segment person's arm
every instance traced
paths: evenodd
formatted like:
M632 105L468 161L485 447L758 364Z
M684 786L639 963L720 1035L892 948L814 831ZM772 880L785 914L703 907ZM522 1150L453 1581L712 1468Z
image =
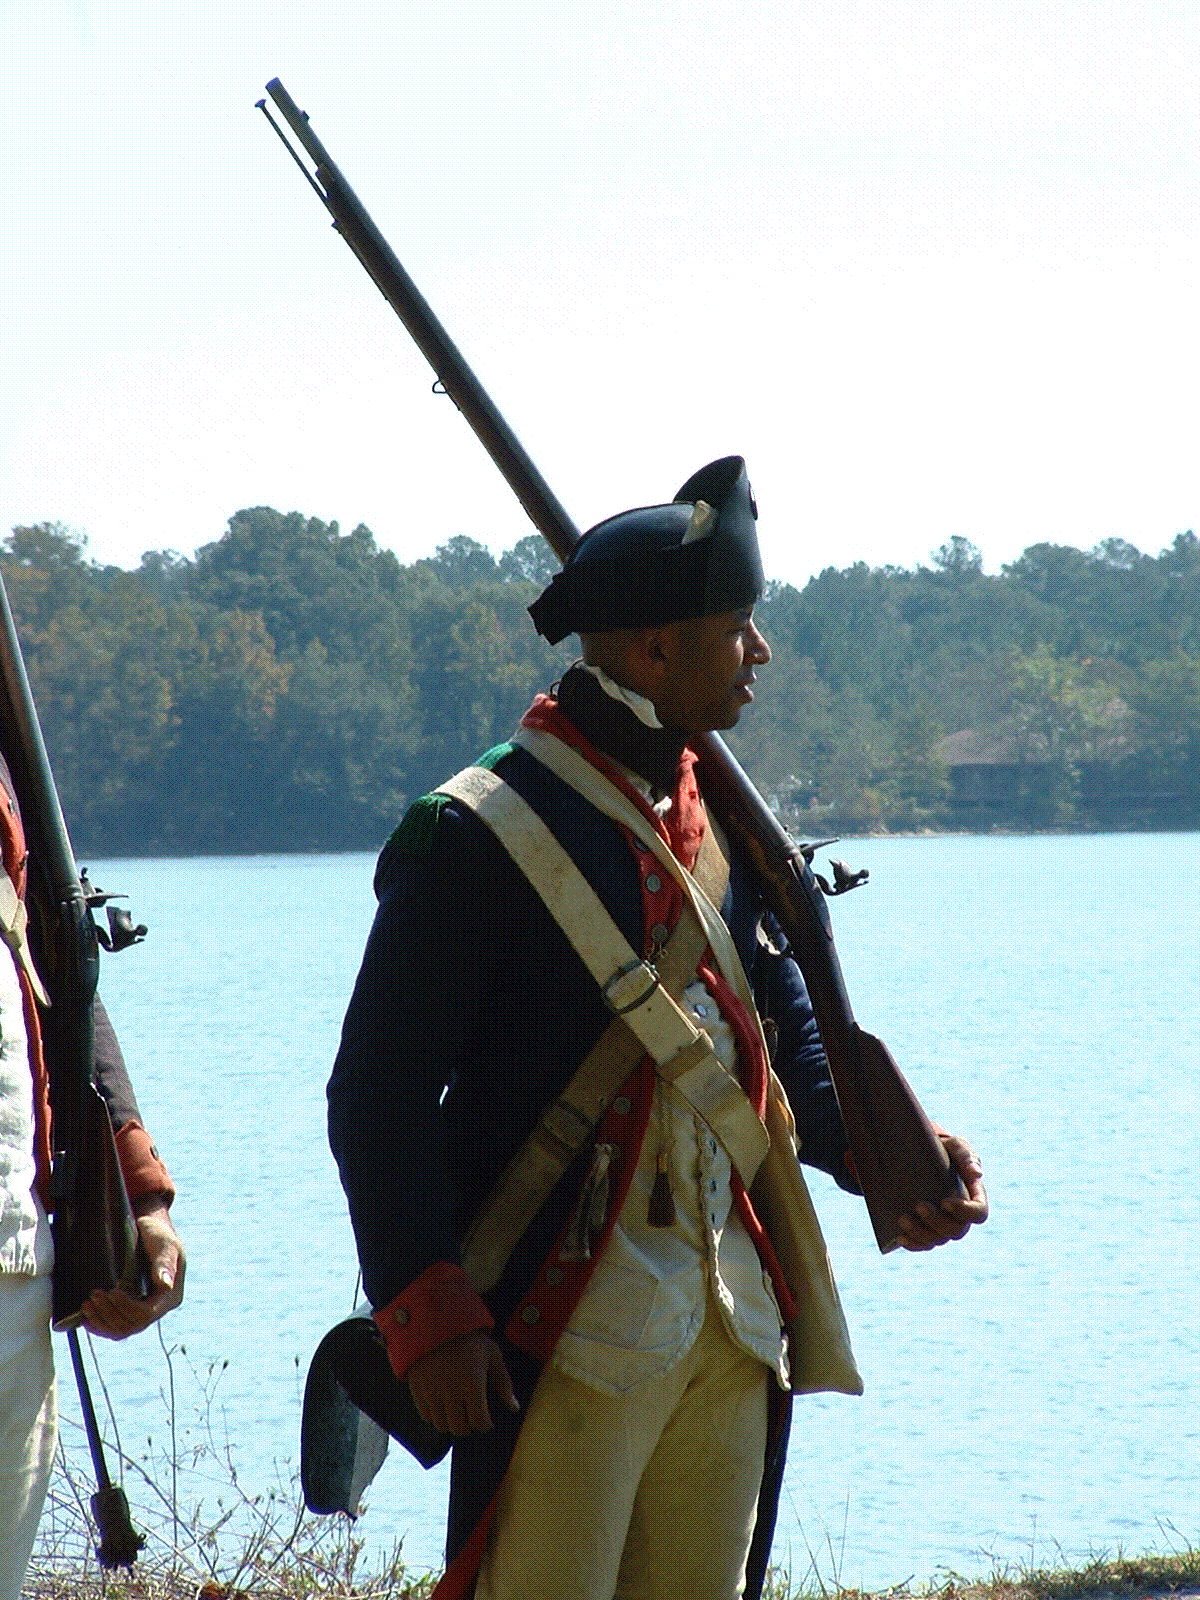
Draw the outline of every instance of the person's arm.
M146 1263L146 1293L140 1297L120 1288L92 1293L82 1307L87 1328L99 1336L120 1340L145 1329L182 1303L186 1270L186 1254L168 1213L176 1192L168 1172L144 1126L116 1036L99 997L94 1008L96 1081L112 1120L119 1159Z
M801 974L771 918L765 918L766 940L756 971L764 1013L777 1023L779 1042L775 1065L793 1106L800 1142L800 1159L832 1174L843 1188L854 1191L858 1188L813 1012ZM925 1204L899 1218L900 1246L911 1251L924 1251L964 1237L970 1227L985 1221L989 1207L982 1179L982 1164L965 1139L935 1128L962 1182L964 1194L945 1198L938 1207Z
M401 827L381 859L376 882L379 904L350 1003L328 1089L329 1136L351 1213L365 1289L396 1375L408 1381L419 1412L430 1425L455 1434L489 1426L488 1389L511 1402L511 1383L491 1333L494 1318L461 1269L456 1219L459 1199L449 1169L443 1102L478 987L472 968L472 909L464 900L479 884L472 866L472 821L424 800Z

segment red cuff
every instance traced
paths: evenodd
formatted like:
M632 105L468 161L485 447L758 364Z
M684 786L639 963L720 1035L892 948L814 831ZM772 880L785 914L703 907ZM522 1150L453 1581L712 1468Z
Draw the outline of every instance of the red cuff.
M131 1204L151 1194L160 1195L169 1206L175 1196L174 1185L146 1130L133 1119L122 1125L115 1135L118 1157L128 1196Z
M454 1338L479 1330L489 1331L496 1325L485 1304L461 1268L446 1262L435 1262L385 1306L374 1313L374 1320L383 1334L391 1366L398 1377L403 1379L411 1365L423 1355Z

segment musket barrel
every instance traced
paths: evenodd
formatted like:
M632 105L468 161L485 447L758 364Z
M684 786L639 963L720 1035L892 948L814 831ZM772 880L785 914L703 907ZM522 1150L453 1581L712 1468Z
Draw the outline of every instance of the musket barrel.
M841 975L827 907L799 848L778 822L719 734L712 732L694 738L707 802L733 839L744 848L794 950L809 989L851 1148L881 1250L892 1249L898 1241L897 1219L921 1200L937 1203L960 1186L933 1128L885 1048L856 1024ZM316 170L314 179L261 101L265 114L322 199L337 228L397 315L530 517L562 561L581 535L490 399L293 100L277 78L266 89Z
M562 562L581 534L498 410L309 124L278 78L266 85L268 93L315 166L318 191L340 231L432 367L440 383L476 433L535 526Z

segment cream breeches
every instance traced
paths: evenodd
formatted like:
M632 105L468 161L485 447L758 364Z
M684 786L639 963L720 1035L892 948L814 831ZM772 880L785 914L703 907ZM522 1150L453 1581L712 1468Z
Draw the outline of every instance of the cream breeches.
M29 1277L0 1273L0 1600L18 1600L49 1482L56 1441L57 1420L54 1366L50 1335L51 1287L49 1276Z
M548 1364L538 1382L499 1496L496 1518L477 1584L475 1600L737 1600L741 1596L764 1461L770 1371L731 1342L711 1298L703 1329L690 1352L671 1370L615 1398L599 1393Z

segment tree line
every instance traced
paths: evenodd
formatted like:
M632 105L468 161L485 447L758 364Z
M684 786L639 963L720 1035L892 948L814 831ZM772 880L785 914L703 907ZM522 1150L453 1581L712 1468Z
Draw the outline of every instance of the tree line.
M409 803L512 730L529 701L570 663L570 643L551 650L534 632L525 610L555 567L550 550L532 533L498 558L465 535L406 567L369 532L262 507L238 511L222 536L190 557L152 550L133 571L93 562L81 537L57 523L15 528L0 546L0 560L65 812L79 853L130 854L377 848ZM1200 825L1200 540L1186 532L1154 558L1112 539L1090 551L1039 543L993 577L969 541L953 537L922 567L829 567L801 588L773 584L757 613L775 652L754 707L730 740L758 784L801 833L889 827ZM1005 775L982 809L968 797L971 771Z

